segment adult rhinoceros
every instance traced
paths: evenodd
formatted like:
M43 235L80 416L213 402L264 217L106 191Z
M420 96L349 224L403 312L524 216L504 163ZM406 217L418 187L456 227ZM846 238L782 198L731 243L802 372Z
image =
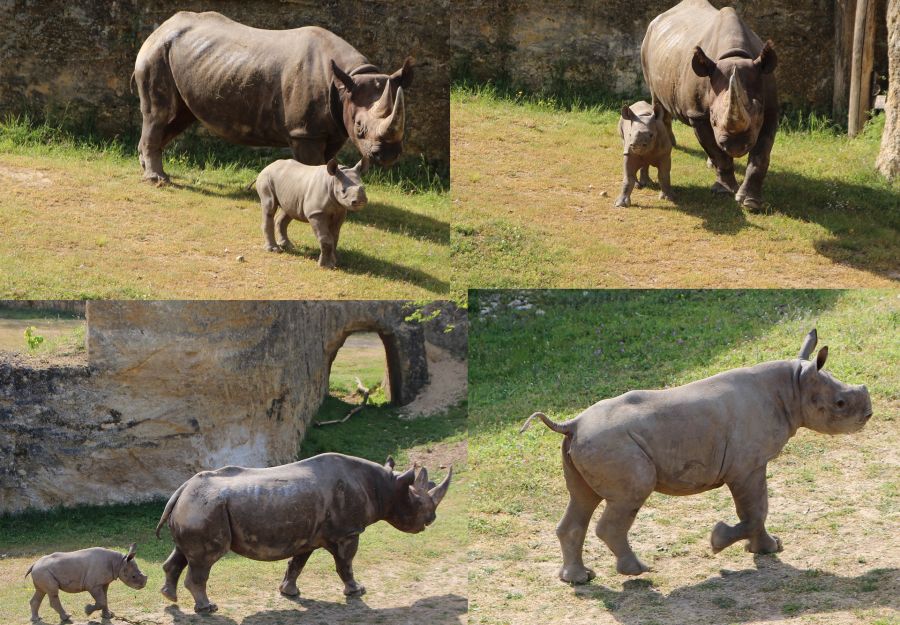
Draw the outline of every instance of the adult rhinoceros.
M778 62L770 40L765 43L742 21L733 8L716 9L706 0L683 0L678 5L656 17L649 25L641 49L644 76L655 102L660 102L669 115L691 126L718 173L713 192L734 193L737 201L752 210L760 209L762 198L761 188L768 166L778 122L778 108L774 70ZM734 174L733 159L750 153L744 181L739 189Z
M384 466L363 459L332 453L326 453L295 463L269 468L246 468L230 466L197 474L180 486L169 499L156 530L157 535L167 522L176 546L163 566L166 579L161 591L166 598L176 602L178 580L184 568L188 567L185 585L194 597L196 613L211 613L218 607L208 600L206 585L212 565L229 551L257 560L270 561L291 558L279 592L291 596L298 595L296 580L313 551L322 547L332 554L339 575L345 585L344 595L362 595L366 589L354 579L352 562L358 548L359 536L367 526L382 519L403 532L418 533L435 520L435 511L449 488L453 468L439 486L429 481L426 468L399 473L393 472L394 462L390 457Z
M412 61L408 58L401 69L390 75L383 74L347 42L323 28L307 27L281 31L265 30L245 26L214 12L179 12L162 24L146 39L137 56L134 74L143 117L139 154L145 181L168 181L162 167L162 151L166 145L198 119L208 130L232 142L252 146L289 146L296 160L309 165L322 165L336 155L349 136L363 156L389 167L401 154L405 120L404 90L412 81Z

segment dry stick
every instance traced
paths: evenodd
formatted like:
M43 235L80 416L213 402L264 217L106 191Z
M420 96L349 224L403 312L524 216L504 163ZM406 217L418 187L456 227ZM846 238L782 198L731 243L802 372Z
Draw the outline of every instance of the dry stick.
M357 392L363 392L363 399L360 405L354 408L343 418L334 420L315 422L315 426L321 426L346 422L352 415L362 410L367 403L371 390L363 386L361 380L356 376L357 388Z

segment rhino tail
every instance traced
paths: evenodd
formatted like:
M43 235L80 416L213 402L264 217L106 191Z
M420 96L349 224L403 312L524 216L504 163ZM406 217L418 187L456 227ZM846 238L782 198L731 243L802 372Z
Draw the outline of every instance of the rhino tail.
M23 579L28 577L31 573L34 566L34 564L30 565L32 566L29 566L25 574Z
M255 185L256 185L258 178L258 177L252 180L247 186L246 184L245 190L248 191L252 190Z
M135 72L133 71L131 75L129 85L129 89L131 94L134 94L134 90L136 86L135 76Z
M168 501L159 522L155 529L156 536L159 540L161 528L168 519L180 495L188 483L189 482L185 482L175 491Z
M520 429L520 433L521 433L528 429L531 423L535 418L539 418L547 427L556 432L563 434L568 437L572 435L574 429L575 421L573 420L562 422L557 422L553 421L542 412L536 412L528 418Z

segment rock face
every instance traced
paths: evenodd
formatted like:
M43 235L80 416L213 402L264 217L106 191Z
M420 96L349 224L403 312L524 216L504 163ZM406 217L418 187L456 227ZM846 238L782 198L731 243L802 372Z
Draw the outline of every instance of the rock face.
M298 444L328 391L330 365L347 336L358 331L377 331L385 345L393 401L400 405L409 403L429 380L425 348L425 325L403 321L413 308L405 302L131 302L98 301L87 303L87 365L75 367L37 367L0 359L0 512L68 505L135 501L167 496L183 481L200 470L228 465L263 466L294 461Z
M465 0L454 5L451 22L454 35L450 43L454 78L470 77L480 81L504 79L534 90L563 88L633 96L646 95L640 63L640 46L648 24L654 17L676 4L676 0L563 0L551 3L533 0L512 3L505 0ZM732 2L712 0L715 7L733 6L761 38L774 40L779 59L777 77L781 101L798 106L826 109L831 108L834 79L834 0L815 0L799 3L782 0L739 0ZM884 39L883 31L879 30L879 41Z
M178 10L200 11L213 9L233 19L255 27L281 29L317 24L336 32L388 73L398 69L408 54L417 58L416 79L407 94L407 135L405 143L407 157L422 154L428 159L449 165L449 58L447 49L449 0L415 0L400 4L387 0L348 2L320 2L316 0L264 0L253 2L230 0L214 3L166 0L149 3L138 0L51 0L44 2L0 2L0 20L3 44L0 48L0 111L6 113L47 112L57 119L96 130L102 135L139 134L141 122L137 96L131 93L130 80L138 50L149 33Z

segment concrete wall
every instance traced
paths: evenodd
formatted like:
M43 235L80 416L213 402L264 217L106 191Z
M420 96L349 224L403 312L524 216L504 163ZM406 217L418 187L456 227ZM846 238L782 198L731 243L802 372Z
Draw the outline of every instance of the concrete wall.
M470 77L480 81L503 78L532 89L553 89L565 85L579 89L592 89L626 95L645 94L640 61L640 46L648 24L656 16L675 4L675 0L525 0L518 2L503 0L461 0L452 13L451 65L454 77ZM734 6L762 39L771 38L775 44L779 61L777 76L781 100L795 106L831 109L834 80L834 0L712 0L715 7ZM882 0L879 4L879 42L887 36L883 25L885 4ZM883 43L878 44L876 66L885 68Z
M92 301L87 304L87 365L71 367L35 366L0 358L0 512L65 505L134 501L166 496L196 471L225 465L264 466L294 461L298 443L327 393L331 361L348 335L358 330L379 332L386 348L394 402L405 405L428 381L424 325L403 321L412 308L404 302L138 302Z
M281 29L310 25L322 25L343 37L385 71L398 70L406 56L413 55L418 63L415 79L407 97L407 155L424 154L428 159L449 163L449 71L447 45L449 0L411 0L400 3L389 0L262 0L251 2L228 0L216 2L195 0L143 2L139 0L0 0L0 112L11 113L26 110L46 110L75 123L93 124L101 134L140 133L140 119L137 96L130 93L130 80L137 52L147 35L178 10L214 10L254 27Z

